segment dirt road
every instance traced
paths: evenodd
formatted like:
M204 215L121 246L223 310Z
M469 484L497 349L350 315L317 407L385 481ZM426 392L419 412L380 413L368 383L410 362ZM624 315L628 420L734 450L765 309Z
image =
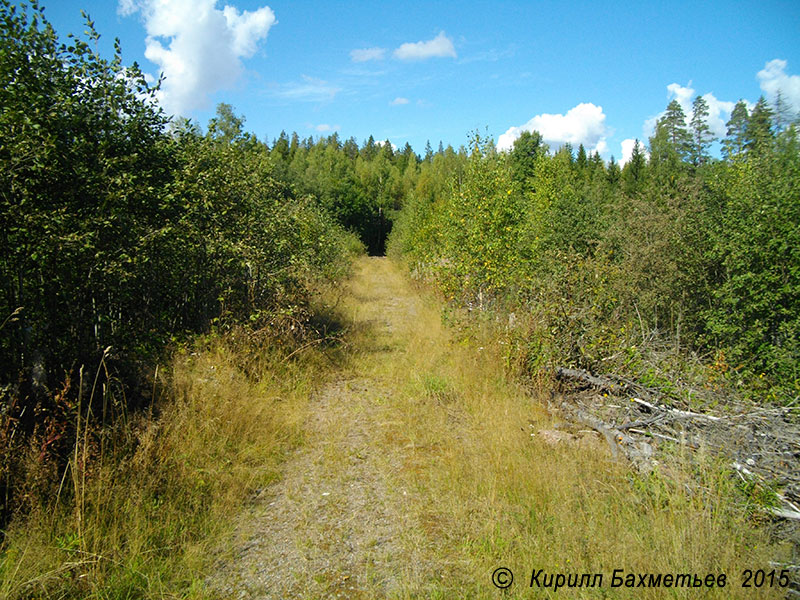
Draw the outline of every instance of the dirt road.
M605 574L605 584L566 592L572 598L605 597L614 568L641 573L742 573L744 568L765 567L772 551L762 534L754 530L745 513L716 502L729 483L709 470L700 493L687 495L685 486L654 475L639 477L610 456L607 443L597 433L556 422L536 400L503 374L503 345L496 332L482 337L475 327L462 331L442 325L442 306L413 286L394 263L381 258L360 258L339 307L350 327L348 360L311 399L302 442L284 464L281 479L259 493L248 513L241 516L236 539L208 586L223 598L499 598L543 597L554 591L528 587L532 572ZM780 597L780 590L735 588L665 590L655 587L623 597L662 598L666 592L677 598ZM504 593L495 588L490 576L500 566L516 573L514 585Z
M419 334L417 318L422 312L431 311L387 259L372 258L361 261L345 297L345 310L362 341L355 365L314 395L303 445L285 464L284 475L277 484L261 492L253 510L241 528L235 559L225 566L215 587L230 597L296 598L335 597L347 598L393 596L419 584L424 564L415 564L414 549L419 547L419 540L414 541L416 526L408 509L411 491L396 477L405 467L414 445L401 433L403 420L392 397L396 390L392 367L403 362L403 355L420 350L420 336L403 335L413 328ZM431 341L437 340L442 331L437 327L427 332Z

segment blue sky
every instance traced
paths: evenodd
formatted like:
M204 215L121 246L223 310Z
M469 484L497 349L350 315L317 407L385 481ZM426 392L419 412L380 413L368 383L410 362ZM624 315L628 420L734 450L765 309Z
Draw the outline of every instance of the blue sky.
M753 104L760 95L773 96L779 87L796 110L800 111L800 3L794 2L471 2L336 2L231 0L44 0L47 16L60 35L83 31L80 9L88 11L102 36L100 51L109 57L114 36L121 38L124 61L137 63L156 78L162 70L167 77L161 100L170 113L181 113L205 126L218 102L228 102L246 118L245 129L271 141L283 130L305 137L338 133L343 138L355 137L360 143L370 135L402 147L408 141L419 154L429 139L435 150L440 140L456 147L465 143L471 130L488 131L502 147L509 145L522 130L537 128L553 146L569 141L620 159L635 138L646 139L653 121L674 97L688 108L695 95L704 95L712 108L712 127L722 131L734 102L742 98Z

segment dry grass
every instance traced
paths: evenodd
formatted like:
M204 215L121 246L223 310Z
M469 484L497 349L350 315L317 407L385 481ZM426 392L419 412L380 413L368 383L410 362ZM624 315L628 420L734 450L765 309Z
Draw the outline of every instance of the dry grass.
M322 364L311 348L300 362L279 360L277 354L265 349L254 362L252 353L232 349L231 344L218 340L199 350L176 356L167 381L160 381L163 411L159 416L145 416L114 438L117 451L106 449L101 458L82 470L86 445L94 442L86 436L79 438L60 499L9 528L0 561L0 598L155 598L203 596L202 579L214 558L214 552L230 534L232 520L252 492L276 478L279 464L286 451L300 443L312 381L322 376Z
M495 337L472 330L468 338L442 325L441 304L423 291L413 289L396 266L382 259L362 259L340 309L352 326L349 362L335 369L315 347L303 352L301 361L280 362L267 351L243 373L243 354L221 343L176 359L167 393L174 399L161 415L134 426L136 452L122 460L110 454L97 471L75 478L78 501L65 510L45 508L9 531L0 565L0 596L60 598L203 597L209 593L204 580L215 559L235 556L232 529L251 493L275 481L288 449L305 444L309 392L316 383L334 378L364 382L359 403L336 397L321 405L339 407L327 444L321 451L320 476L353 463L341 451L366 446L374 452L370 464L383 488L380 511L375 503L342 501L343 522L320 523L311 503L301 516L334 543L347 529L341 525L393 514L402 525L394 528L391 557L365 568L351 597L434 598L497 598L501 593L491 585L491 572L500 565L512 569L517 579L504 598L533 597L527 586L533 568L550 573L604 573L604 588L566 591L570 597L683 598L782 597L779 590L739 588L742 569L766 568L779 552L736 505L729 479L709 460L704 472L677 471L643 478L612 460L604 442L587 435L586 442L550 445L533 433L555 421L526 391L503 375L503 352ZM726 573L730 584L724 589L630 590L609 588L613 569L637 573ZM348 423L348 409L359 424L357 446L335 431ZM310 541L300 518L296 538ZM314 415L325 424L331 415ZM688 495L684 482L695 481Z
M550 573L604 573L604 592L640 598L681 597L781 597L779 590L742 590L739 585L742 569L766 568L777 551L734 504L733 484L710 460L704 473L672 472L669 479L661 475L639 476L612 459L604 441L589 436L584 443L550 445L530 434L552 425L553 419L534 398L502 375L503 353L497 341L472 331L472 339L459 339L442 324L440 305L428 295L423 302L393 266L373 274L376 265L365 267L353 283L353 297L368 301L376 276L382 289L408 310L404 315L370 314L372 304L360 302L350 310L362 312L361 319L390 319L392 336L374 336L366 329L355 346L364 348L358 368L395 391L385 409L384 422L395 424L381 429L385 451L403 452L405 468L397 474L396 485L414 490L409 508L420 530L407 536L405 553L427 567L406 585L404 597L497 597L489 577L495 568L506 565L518 576L509 597L529 597L527 586L534 568ZM730 583L724 590L610 590L612 570L624 569L626 573L727 573ZM699 480L701 493L687 495L684 480ZM584 595L600 595L600 591L583 590Z

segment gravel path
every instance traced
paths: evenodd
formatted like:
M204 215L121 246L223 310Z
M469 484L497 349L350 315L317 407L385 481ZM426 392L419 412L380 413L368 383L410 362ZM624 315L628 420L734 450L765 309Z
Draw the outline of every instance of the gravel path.
M283 476L276 484L261 491L239 528L238 541L232 556L212 579L211 586L221 597L242 598L363 598L399 596L415 576L412 557L408 556L409 540L399 543L403 535L411 535L408 513L404 508L410 492L392 486L392 473L402 468L402 451L393 452L386 435L395 423L391 421L390 388L375 377L351 373L323 387L312 399L303 444L285 464ZM402 296L409 291L398 288L387 275L385 259L364 260L356 276L357 291L349 294L354 323L370 329L370 346L363 350L361 365L392 359L392 355L407 350L392 340L403 319L413 318L415 298Z

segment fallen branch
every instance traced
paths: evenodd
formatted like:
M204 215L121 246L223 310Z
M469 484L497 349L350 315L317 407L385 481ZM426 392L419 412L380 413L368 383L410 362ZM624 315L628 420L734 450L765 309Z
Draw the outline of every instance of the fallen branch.
M601 376L594 375L587 371L580 369L574 369L563 367L558 367L555 371L556 378L562 380L573 380L578 381L600 390L613 391L625 391L648 396L656 396L660 395L659 391L648 387L626 378L612 374Z
M657 423L662 420L667 416L665 413L661 413L652 418L643 420L625 423L619 426L618 428L621 432L629 429L640 427L645 427Z
M683 418L697 418L706 419L712 421L718 421L722 420L720 417L676 409L665 406L661 406L650 403L639 398L631 398L632 401L653 411L662 411L675 416Z
M696 444L692 444L692 443L685 440L680 440L677 438L670 435L665 435L662 433L657 433L654 431L646 431L643 429L628 429L632 433L637 433L640 435L650 435L661 440L666 440L669 442L674 442L677 444L682 444L687 447L696 450L700 447Z
M578 408L568 406L566 403L562 403L562 410L572 420L587 426L600 433L606 440L615 458L622 452L628 460L640 467L648 464L653 452L650 444L633 438L612 425L610 425Z
M583 370L558 367L556 370L556 377L559 379L569 379L581 381L590 385L590 386L602 389L609 389L613 386L613 382L607 378L595 376L588 372Z
M781 518L800 521L800 509L782 494L775 493L775 497L784 504L783 508L777 507L770 507L769 512L775 516ZM734 462L730 465L738 472L754 479L758 479L764 481L763 477L737 462Z

